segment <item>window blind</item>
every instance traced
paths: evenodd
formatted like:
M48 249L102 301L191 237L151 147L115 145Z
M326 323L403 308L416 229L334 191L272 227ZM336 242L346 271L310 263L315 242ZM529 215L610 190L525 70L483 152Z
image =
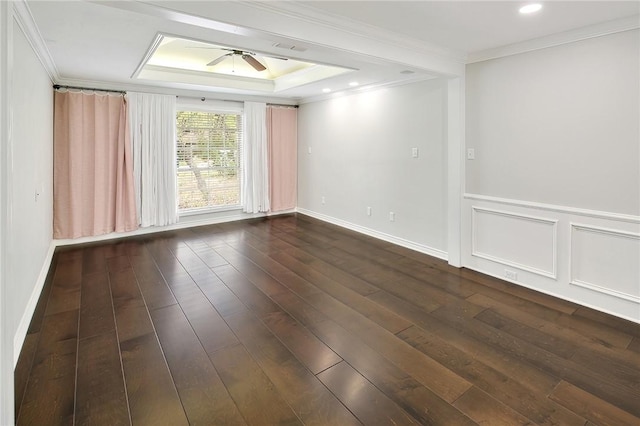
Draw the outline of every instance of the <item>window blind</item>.
M230 113L195 111L177 111L177 163L179 209L183 211L195 209L208 209L240 205L240 199L242 168L242 115L238 113Z

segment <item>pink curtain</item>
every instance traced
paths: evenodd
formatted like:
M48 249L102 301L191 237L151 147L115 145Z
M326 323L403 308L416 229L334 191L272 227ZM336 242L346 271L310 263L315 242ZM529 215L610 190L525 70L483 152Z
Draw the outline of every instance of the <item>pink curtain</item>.
M271 211L276 212L295 208L297 203L297 109L293 108L268 106L267 111L267 123L269 167L269 180Z
M73 238L134 230L138 228L135 202L131 147L125 96L63 92L56 91L54 99L54 238Z

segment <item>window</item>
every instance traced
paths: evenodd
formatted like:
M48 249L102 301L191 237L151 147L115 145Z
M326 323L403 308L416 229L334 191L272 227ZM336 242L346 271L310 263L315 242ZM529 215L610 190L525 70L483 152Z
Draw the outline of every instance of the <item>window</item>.
M183 210L219 208L240 205L241 171L242 115L237 113L222 113L195 111L177 111L177 170L179 209Z

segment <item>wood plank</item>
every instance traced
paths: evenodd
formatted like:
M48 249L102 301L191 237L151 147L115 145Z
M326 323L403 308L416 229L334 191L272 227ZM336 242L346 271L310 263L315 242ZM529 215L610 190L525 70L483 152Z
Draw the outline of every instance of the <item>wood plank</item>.
M110 285L106 271L93 273L82 276L81 287L81 296L79 338L82 339L103 334L115 330L115 324Z
M441 365L429 359L422 354L398 339L392 334L401 330L396 321L389 326L382 317L367 318L354 310L324 293L320 292L301 297L319 311L333 319L342 326L360 337L370 346L378 351L395 364L414 376L418 381L432 390L438 395L448 401L453 401L463 393L471 384L452 373ZM265 296L256 295L246 290L246 285L238 296L244 300L248 298L251 293L253 298L259 296L265 299ZM243 268L243 262L237 262L235 257L227 257L233 266ZM258 310L263 316L266 311L277 312L277 306L270 305L268 310L262 309ZM400 326L407 328L411 323L405 320ZM384 329L385 324L393 331L390 333ZM377 326L373 320L377 320L381 326ZM279 277L282 283L286 277ZM252 259L258 255L253 252ZM394 316L393 320L400 317ZM228 285L234 285L231 281ZM235 287L230 287L235 291Z
M245 276L241 274L231 265L227 265L213 269L215 274L229 287L249 310L257 316L261 317L273 312L277 312L281 310L279 306L263 293L257 290Z
M216 268L216 272L225 283L245 304L255 314L265 321L265 323L292 353L313 372L319 372L342 360L335 353L318 339L311 332L287 315L278 315L284 313L280 307L231 266L224 267ZM275 294L282 294L286 288L282 287L281 291Z
M262 318L263 323L267 326L300 362L306 366L312 373L316 374L340 362L342 359L319 339L305 327L285 312L275 312Z
M155 333L149 333L120 342L121 353L132 424L157 425L161 424L180 425L187 425L188 421L184 411Z
M130 419L118 343L115 331L111 331L80 340L78 346L77 374L75 412L75 425L130 425Z
M475 386L471 388L452 404L479 424L485 424L495 426L533 425L531 421L498 401Z
M165 356L183 406L190 424L245 424L244 420L230 396L198 339L180 308L176 304L151 311L152 318Z
M318 379L298 361L274 335L250 313L246 312L227 317L226 320L250 354L275 386L279 393L304 424L331 425L354 425L360 423Z
M632 415L625 411L620 409L565 381L561 381L548 398L555 401L569 409L581 415L593 423L604 426L609 425L613 426L632 425L636 425L640 424L640 418Z
M640 353L640 338L635 337L629 344L627 348L630 351L632 351L636 353Z
M363 343L356 337L346 331L331 321L322 321L308 326L322 340L363 376L372 383L399 406L419 422L426 424L468 425L475 424L471 420L430 390L425 387L408 374Z
M85 248L82 252L82 275L90 275L98 273L106 273L106 260L104 254L104 246L99 246L93 245Z
M633 355L622 349L603 344L601 340L595 337L589 337L577 332L570 328L537 317L526 313L500 302L483 295L477 294L467 299L468 301L478 305L490 308L504 316L510 318L554 337L553 342L559 346L564 346L568 349L572 348L577 348L581 351L595 352L603 356L612 358L621 362L636 364L640 361ZM524 331L519 335L525 335L529 333ZM570 353L570 350L566 350L565 353Z
M74 416L74 402L76 370L77 340L79 311L73 310L45 316L32 369L25 393L17 425L72 425Z
M381 293L371 296L371 298L411 320L424 332L429 332L438 336L446 337L446 343L459 350L476 360L508 376L535 392L546 396L556 386L559 381L557 377L547 374L516 357L510 357L492 345L486 343L483 339L470 336L451 327L445 322L441 321L407 302L388 294Z
M339 250L318 250L309 246L305 251L345 271L353 274L379 288L404 299L420 303L426 309L432 309L436 306L441 306L461 299L442 290L418 281L410 277L394 274L389 268L362 261L358 257Z
M410 323L400 317L372 302L354 291L344 287L329 278L323 279L321 274L312 282L305 280L296 274L296 279L304 281L306 289L310 284L322 292L314 292L308 297L320 298L330 301L337 300L393 333L408 327ZM288 287L291 281L290 276L292 270L291 263L298 263L294 258L284 258L282 264L275 261L251 248L244 248L241 253ZM234 256L230 261L235 265L237 261ZM325 293L332 297L327 300Z
M413 425L418 424L413 418L379 390L348 364L343 361L320 373L318 377L342 402L365 425L377 424L402 425Z
M57 265L45 313L45 315L51 315L63 312L79 310L80 304L80 291L82 272L82 252L78 250L77 255L70 257L61 256ZM70 256L74 253L67 252Z
M526 322L526 315L518 315L518 310L508 310L512 317L507 317L502 313L508 309L500 309L499 314L501 316L499 328L503 331L512 335L517 336L534 345L564 358L570 358L576 351L579 346L560 338L555 337L530 325L534 325L536 323ZM499 312L491 307L491 312ZM480 306L492 305L490 304L480 304ZM469 301L478 300L470 298Z
M427 403L435 409L427 414L419 414L417 418L426 421L431 421L435 418L440 420L445 419L454 423L464 424L469 420L455 410L451 411L446 408L446 403L438 396L417 382L404 372L394 365L389 364L387 360L383 358L369 347L361 343L357 345L357 349L350 353L350 357L357 357L363 353L367 353L381 364L388 364L388 370L385 374L390 374L394 377L402 377L401 383L408 381L414 383L409 391L403 387L397 389L394 384L392 388L398 398L408 392L411 403L416 405L411 405L413 410L423 411L423 409L417 407L421 404ZM453 376L446 375L447 378L429 376L426 373L421 376L426 380L430 379L438 383L443 383L442 392L451 395L452 400L466 390L467 386L457 392L457 386L451 386L457 382ZM426 372L431 368L435 368L435 366L427 360L421 359L425 363L412 364L404 360L404 365L417 370ZM303 324L309 329L340 356L344 359L344 354L337 351L333 345L328 343L326 339L318 332L317 324ZM284 293L278 293L271 297L278 300L283 308L288 311L301 311L300 307L282 306L287 299L282 297ZM389 380L394 380L385 376L384 369L372 371L371 374L381 374L380 383L386 383L388 387ZM334 332L338 331L344 339L346 332L342 329L329 326ZM295 318L299 321L312 317L319 317L313 313L302 318ZM356 344L352 336L349 340L352 344ZM401 403L407 405L407 401L403 398ZM328 321L323 321L324 326L327 327ZM422 356L418 352L414 352L419 356ZM353 361L349 362L353 365ZM420 389L413 389L416 387Z
M182 301L180 305L190 324L197 336L206 352L210 354L220 349L237 344L237 339L226 323L204 295L195 297Z
M154 261L152 256L144 249L138 252L138 254L129 256L130 263L134 271L142 294L146 304L150 310L176 304L177 302L174 296L157 266Z
M278 263L271 260L266 256L254 259L250 259L228 245L227 247L216 249L225 259L263 291L270 296L282 291L286 288L300 295L315 294L321 292L318 288Z
M146 305L140 293L133 270L130 268L118 272L109 274L111 287L112 299L116 321L118 338L121 343L154 332Z
M228 262L221 256L212 248L203 241L189 242L188 245L193 251L209 268L213 268L227 264Z
M555 425L553 424L583 425L585 420L552 402L547 399L545 394L535 392L513 379L492 368L485 365L471 357L464 351L447 344L444 338L416 327L412 327L398 334L401 338L428 356L448 367L456 373L470 382L476 387L491 395L492 399L497 400L514 411L538 424ZM486 416L490 416L493 411L501 412L506 411L494 402L484 406L474 407L468 414L473 413L476 417L470 415L471 418L480 423ZM483 408L489 411L482 412Z
M309 280L317 276L314 271L323 275L364 296L374 293L380 290L380 289L354 275L349 273L313 256L302 250L293 249L270 256L275 260L281 263L285 257L296 259L305 266L291 269L304 278ZM302 266L293 262L292 266ZM309 276L303 276L304 272Z
M626 348L632 337L624 333L596 323L588 324L583 321L574 321L575 317L556 310L542 304L535 303L500 291L493 291L489 293L485 292L489 297L522 312L569 329L605 346L612 346L620 348Z
M303 424L282 398L273 384L251 357L242 344L222 349L209 356L228 391L248 424L263 425L280 424L284 425L293 424Z
M631 336L638 338L640 338L640 324L639 324L620 318L586 307L579 306L573 314L574 317L583 318L600 324L622 332Z
M492 325L499 325L499 320L492 311L487 310L477 315L478 320L474 321L474 314L467 315L457 310L452 310L447 305L431 313L436 317L469 335L484 339L514 357L520 357L535 366L553 375L571 382L608 401L634 414L636 412L640 413L640 407L636 403L639 397L636 390L630 388L610 377L605 372L588 370L577 364L530 344L519 338L502 332Z

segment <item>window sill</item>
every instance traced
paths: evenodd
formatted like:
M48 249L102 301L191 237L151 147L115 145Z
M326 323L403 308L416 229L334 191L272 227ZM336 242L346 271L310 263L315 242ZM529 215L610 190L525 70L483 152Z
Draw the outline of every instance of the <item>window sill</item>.
M215 213L231 211L241 210L243 206L239 205L230 205L232 206L216 207L197 208L191 209L179 210L178 215L180 217L185 217L201 215Z

